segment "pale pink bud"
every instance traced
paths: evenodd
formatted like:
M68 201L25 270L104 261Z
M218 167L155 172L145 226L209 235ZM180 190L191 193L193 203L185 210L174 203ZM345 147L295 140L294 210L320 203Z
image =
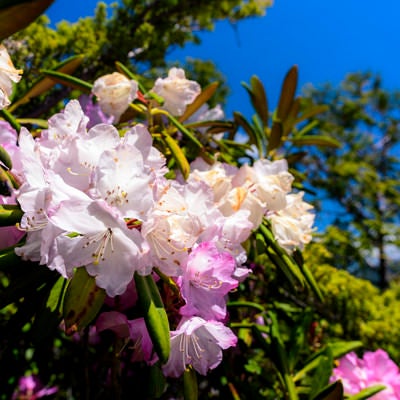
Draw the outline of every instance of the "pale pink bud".
M125 76L115 71L114 73L102 76L95 81L91 92L96 96L102 111L107 114L114 117L116 122L118 122L119 118L127 109L129 105L137 96L138 85L136 81L130 80Z

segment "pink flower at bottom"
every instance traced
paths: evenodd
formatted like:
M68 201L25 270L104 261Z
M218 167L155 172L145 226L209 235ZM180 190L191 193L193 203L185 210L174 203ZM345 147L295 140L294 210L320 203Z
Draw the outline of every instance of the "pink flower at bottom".
M370 398L374 400L400 400L400 371L398 367L389 357L385 351L379 349L374 352L366 352L361 360L357 355L353 352L347 354L339 360L339 366L333 370L333 374L331 378L331 382L340 379L343 384L345 393L351 395L357 394L360 391L374 385L383 385L387 388Z
M21 399L28 400L35 400L47 396L54 394L58 391L58 387L44 387L37 376L33 375L27 375L29 376L24 376L19 379L18 387L13 394L12 400L17 400Z
M171 347L170 356L167 363L163 367L163 371L164 375L172 377L178 377L182 375L186 368L190 365L198 372L203 375L207 374L208 370L216 368L222 360L222 350L235 346L237 342L237 338L231 330L220 322L216 321L207 321L199 317L182 318L176 330L171 332Z

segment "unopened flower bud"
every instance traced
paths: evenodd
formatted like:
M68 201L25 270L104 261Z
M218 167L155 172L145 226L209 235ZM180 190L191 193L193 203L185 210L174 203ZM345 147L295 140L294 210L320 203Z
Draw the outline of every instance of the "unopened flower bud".
M114 117L114 122L118 122L119 118L127 109L129 105L137 96L138 85L136 81L130 80L125 76L115 71L114 73L102 76L95 81L92 92L97 98L102 111L107 114Z

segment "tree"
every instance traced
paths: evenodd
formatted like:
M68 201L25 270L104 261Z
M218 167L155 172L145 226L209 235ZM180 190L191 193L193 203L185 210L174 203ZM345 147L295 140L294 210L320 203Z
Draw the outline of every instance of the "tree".
M206 30L212 30L216 21L226 19L234 24L246 18L264 15L267 7L271 5L271 0L255 1L232 0L199 2L187 0L181 1L144 1L125 0L120 4L114 6L112 16L108 18L105 3L99 3L93 18L86 17L73 24L63 21L58 24L56 29L50 28L48 18L43 16L23 30L6 39L5 43L16 65L24 65L24 81L17 89L16 98L27 91L42 76L40 71L55 69L60 62L72 56L82 55L81 63L75 65L74 75L80 79L92 81L103 74L115 71L115 61L130 66L134 73L139 73L150 80L166 71L167 65L165 60L167 53L177 46L183 47L188 42L200 43L198 32ZM20 105L17 115L27 117L36 117L45 113L54 112L54 106L67 96L71 97L71 89L65 88L54 88L51 96L46 96L46 100L41 96L30 100L28 104ZM204 84L217 79L223 84L222 76L216 70L213 63L188 60L188 69L192 72L191 77ZM218 101L222 101L228 92L225 86L218 96Z
M320 239L334 255L333 265L370 278L382 288L386 287L389 279L394 274L399 273L398 262L400 224L400 163L399 153L400 145L400 93L385 91L379 76L369 73L349 74L338 88L327 85L319 89L309 87L304 94L308 100L318 104L329 104L329 110L314 117L314 133L328 133L342 144L340 148L323 148L311 150L307 158L307 176L310 183L318 189L317 200L323 208L329 207L330 213Z

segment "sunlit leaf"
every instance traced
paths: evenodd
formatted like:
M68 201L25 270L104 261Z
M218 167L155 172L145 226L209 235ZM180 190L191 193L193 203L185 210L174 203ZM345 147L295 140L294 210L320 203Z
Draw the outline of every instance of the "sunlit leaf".
M41 70L41 73L48 77L55 82L59 83L72 88L81 90L81 91L89 93L93 86L91 83L85 81L70 75L61 72L50 70Z
M167 134L163 134L163 138L166 144L170 150L172 155L174 158L182 174L185 179L189 176L190 170L190 166L188 161L182 149L174 138Z
M205 104L214 94L218 88L219 84L218 82L213 82L203 89L202 91L195 99L191 104L187 106L185 111L183 115L179 118L179 121L182 122L186 120L191 116L197 111L199 110L201 106Z
M11 205L3 204L1 205L0 206L0 226L12 226L21 221L21 220L23 213L19 205Z
M290 140L294 145L298 146L311 145L322 146L338 148L342 146L341 145L340 142L333 138L325 136L314 135L310 135L308 136L304 136L300 137L292 138Z
M55 79L49 77L43 76L36 81L30 89L19 99L12 104L9 109L11 111L15 110L18 106L29 102L33 98L38 96L44 93L53 87L56 83ZM69 58L58 64L52 71L54 71L66 74L72 74L79 66L82 62L85 57L81 55L77 55Z
M63 313L66 333L70 335L83 329L95 318L103 304L106 294L104 289L100 288L96 285L95 278L89 275L84 267L79 267L76 271L73 277L70 281L65 294L63 305Z
M364 389L357 394L353 396L348 397L347 400L365 400L370 398L374 395L386 389L386 386L382 385L375 385L368 388Z
M196 371L191 367L188 367L184 372L183 378L184 392L184 400L197 400L198 398L198 388Z
M165 363L168 360L170 351L170 334L168 318L156 283L151 275L143 276L135 273L134 277L140 306L144 317L147 329L151 338L155 350L160 359L161 363Z
M270 134L268 141L268 145L267 148L268 152L270 152L277 148L281 144L281 140L283 133L283 128L281 123L275 121L272 126Z
M284 79L282 86L281 91L280 97L276 113L276 116L279 121L283 121L287 118L293 103L296 91L298 79L298 70L297 66L293 66L288 72Z
M251 102L258 115L263 123L264 127L268 126L269 115L268 112L268 102L266 94L264 87L262 83L258 77L254 75L250 79L251 86L247 85L246 83L242 83L242 86L244 86L248 93L250 97Z

